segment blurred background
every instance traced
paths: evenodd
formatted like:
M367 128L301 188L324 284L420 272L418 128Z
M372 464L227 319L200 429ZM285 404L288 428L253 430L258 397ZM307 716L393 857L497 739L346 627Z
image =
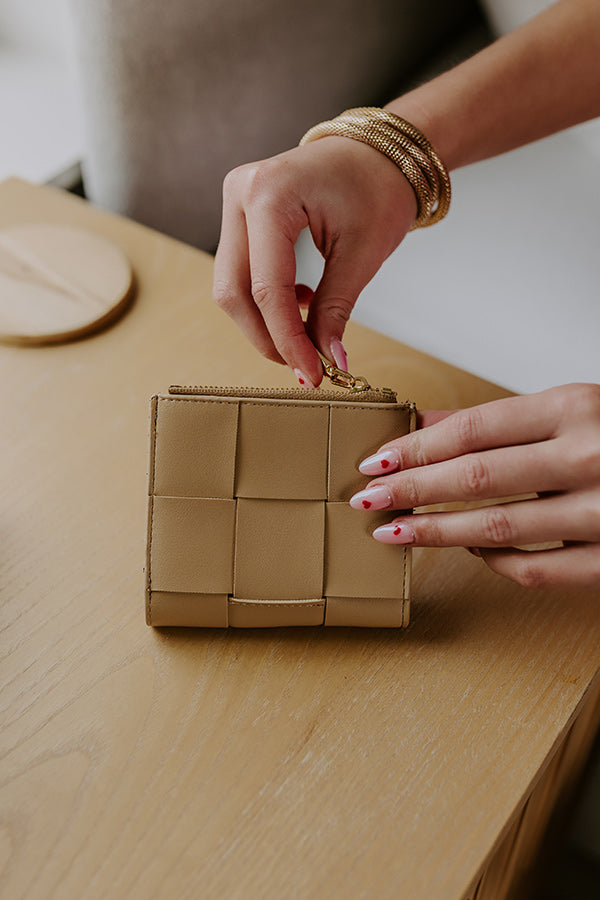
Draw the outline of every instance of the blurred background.
M84 194L92 201L211 252L218 242L222 178L232 166L274 154L295 145L309 126L350 106L382 103L455 64L536 14L548 0L306 0L300 5L275 0L171 0L0 0L0 179L15 175L37 183L48 183ZM364 324L513 390L524 393L571 381L599 381L600 121L595 121L454 174L452 212L441 225L409 235L360 297L355 317ZM559 822L546 850L543 900L600 897L600 759L597 751L570 817ZM298 245L299 280L315 285L321 269L320 258L304 234Z
M79 166L84 154L83 123L83 106L75 70L75 50L73 26L68 0L0 0L0 178L16 175L34 182L45 182L60 178L72 185L80 176Z

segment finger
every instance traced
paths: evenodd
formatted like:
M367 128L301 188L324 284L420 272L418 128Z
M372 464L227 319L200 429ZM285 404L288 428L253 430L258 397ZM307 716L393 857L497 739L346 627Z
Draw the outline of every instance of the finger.
M418 428L425 428L437 423L458 411L456 410L419 410L417 413L417 422Z
M282 209L275 210L266 202L250 204L246 212L252 296L278 352L290 367L304 374L312 385L318 386L322 378L322 366L314 346L308 336L298 306L295 284L296 266L294 246L300 232L306 224L306 214L302 211L297 215L282 216Z
M481 550L481 556L490 569L528 588L573 587L600 588L600 543L581 543L562 548L543 551L525 551L514 549Z
M251 291L250 267L246 223L243 211L232 194L231 181L226 179L224 191L221 236L214 263L213 297L222 310L231 317L263 356L278 363L283 363L283 359L277 351L262 317L252 298Z
M295 288L297 303L300 308L309 308L314 292L311 288L303 284L296 284Z
M572 476L568 468L560 465L561 456L552 445L553 441L534 445L525 445L469 454L463 457L395 473L373 480L350 500L350 505L357 509L405 509L437 503L491 499L527 493L568 490Z
M314 343L326 357L333 358L332 343L341 341L345 328L357 299L360 293L376 272L371 265L366 264L360 246L348 240L339 240L330 251L330 255L326 261L323 274L311 301L307 323L307 330Z
M545 440L554 436L560 422L560 410L557 403L542 394L507 398L456 412L423 429L385 444L379 449L388 452L392 469L403 469L426 465L464 455L471 452L509 445L527 444Z
M593 518L581 514L585 500L575 495L559 495L543 500L535 499L495 505L471 510L436 513L423 513L397 518L391 522L376 529L373 535L376 540L385 543L412 543L418 546L443 547L456 546L493 548L561 541L600 541L600 520L592 524Z

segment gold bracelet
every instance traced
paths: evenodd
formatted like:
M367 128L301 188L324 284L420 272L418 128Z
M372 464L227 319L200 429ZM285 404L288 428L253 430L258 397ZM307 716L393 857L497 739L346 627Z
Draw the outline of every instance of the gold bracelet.
M451 185L448 170L430 142L417 128L404 119L386 110L374 107L360 107L347 110L335 118L315 125L303 137L300 146L325 136L344 136L366 143L384 154L398 166L413 188L417 202L417 216L411 230L431 225L441 220L448 213L451 197Z

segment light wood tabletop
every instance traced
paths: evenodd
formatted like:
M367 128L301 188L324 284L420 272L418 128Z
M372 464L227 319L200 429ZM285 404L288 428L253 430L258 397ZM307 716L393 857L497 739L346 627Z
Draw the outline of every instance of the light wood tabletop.
M0 563L1 629L0 895L4 898L128 898L402 898L428 900L516 896L550 813L578 773L599 718L600 621L597 592L527 591L495 575L463 549L416 551L409 629L152 630L144 624L144 557L149 396L173 383L293 385L290 373L262 359L211 301L211 257L51 188L34 187L14 179L0 184L0 228L33 221L81 226L116 243L131 261L137 280L137 297L122 321L88 339L49 348L0 346L1 426ZM424 407L453 408L503 396L501 389L359 326L349 326L346 339L353 368Z

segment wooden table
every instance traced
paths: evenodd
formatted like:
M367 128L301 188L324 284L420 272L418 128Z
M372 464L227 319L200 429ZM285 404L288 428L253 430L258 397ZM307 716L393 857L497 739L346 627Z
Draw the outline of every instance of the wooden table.
M262 360L211 301L211 257L54 190L11 180L0 185L0 226L34 220L82 225L117 242L132 260L138 281L137 301L123 320L106 332L74 344L45 348L0 347L2 398L0 535L1 646L0 891L2 898L245 898L406 898L416 900L500 899L521 883L549 814L580 769L600 716L600 627L597 593L525 591L502 579L461 549L415 552L413 619L408 630L297 629L269 631L153 630L144 625L144 561L148 396L172 383L292 384L289 373ZM346 339L355 369L427 407L459 407L503 395L497 387L355 325Z

